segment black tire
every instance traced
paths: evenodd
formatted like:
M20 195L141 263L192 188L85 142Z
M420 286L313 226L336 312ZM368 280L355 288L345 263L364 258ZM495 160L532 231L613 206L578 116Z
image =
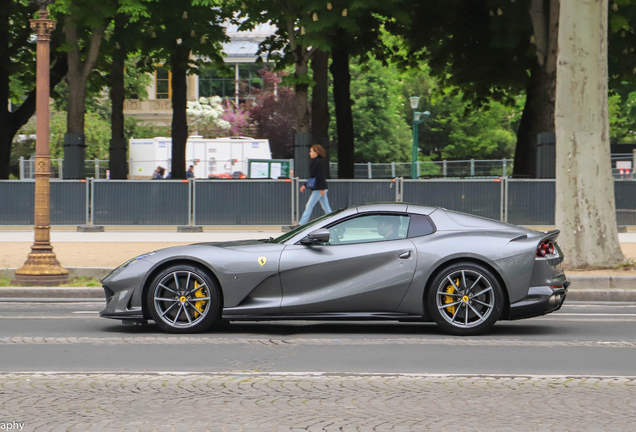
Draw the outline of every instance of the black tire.
M216 281L200 268L195 266L182 264L169 267L161 271L152 281L146 296L146 303L150 316L161 329L166 332L182 334L187 333L196 333L204 331L220 318L221 308L221 300L220 290Z
M472 262L459 262L444 268L433 280L426 294L426 305L428 313L443 331L455 335L467 336L482 333L491 328L500 317L504 307L504 296L499 282L490 270L479 264Z

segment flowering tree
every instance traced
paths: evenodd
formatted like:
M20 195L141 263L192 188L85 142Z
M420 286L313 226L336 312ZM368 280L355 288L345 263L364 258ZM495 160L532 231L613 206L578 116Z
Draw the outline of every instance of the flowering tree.
M233 102L228 99L225 103L225 107L221 117L222 121L228 124L228 128L231 136L244 136L248 135L248 131L250 124L250 117L249 113L244 106L238 106Z
M250 115L257 125L259 137L269 139L272 152L274 158L288 158L293 157L295 114L294 91L292 87L279 85L285 72L273 72L263 69L258 72L263 80L263 89L252 89L256 97L256 104L250 108Z
M224 114L224 109L221 102L221 98L217 96L213 96L209 98L202 97L196 102L187 102L187 110L188 126L196 128L196 133L198 134L200 130L212 127L213 129L225 131L230 130L231 124L222 117Z

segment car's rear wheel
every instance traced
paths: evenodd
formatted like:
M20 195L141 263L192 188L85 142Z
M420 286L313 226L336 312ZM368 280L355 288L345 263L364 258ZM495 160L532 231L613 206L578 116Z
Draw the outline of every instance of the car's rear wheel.
M427 306L429 314L444 331L456 335L472 335L484 332L493 326L501 315L504 304L504 298L501 287L496 277L485 267L476 263L468 262L460 262L443 269L434 279L427 293Z
M167 268L160 272L152 281L146 297L147 305L151 317L162 330L172 333L194 333L204 331L219 317L221 309L220 298L220 292L215 280L200 268L188 265L176 265Z

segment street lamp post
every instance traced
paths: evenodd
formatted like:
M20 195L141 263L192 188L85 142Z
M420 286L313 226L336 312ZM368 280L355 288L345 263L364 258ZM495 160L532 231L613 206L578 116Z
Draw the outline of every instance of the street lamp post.
M47 7L51 0L36 0L35 3L40 7L39 14L39 19L30 19L31 27L36 31L37 41L36 108L36 150L35 173L34 230L34 243L24 265L15 271L15 278L12 282L20 285L55 286L68 281L69 272L58 263L50 241L50 161L49 138L49 100L50 94L49 69L50 35L56 26L56 22L48 17Z
M413 124L412 129L413 133L412 154L412 162L411 179L418 179L417 167L418 155L418 125L424 121L421 117L423 115L430 116L430 112L426 111L422 113L415 110L418 108L420 97L411 97L410 100L411 107L413 110Z

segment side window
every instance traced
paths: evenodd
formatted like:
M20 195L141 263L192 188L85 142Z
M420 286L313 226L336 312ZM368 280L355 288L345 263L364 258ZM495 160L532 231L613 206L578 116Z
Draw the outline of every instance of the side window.
M352 244L393 240L402 239L406 238L409 228L409 217L404 215L376 214L377 215L362 216L344 221L328 228L330 232L330 245L347 244Z
M410 214L410 218L411 220L408 233L408 238L419 237L428 235L434 233L436 230L434 224L428 216L417 214Z

